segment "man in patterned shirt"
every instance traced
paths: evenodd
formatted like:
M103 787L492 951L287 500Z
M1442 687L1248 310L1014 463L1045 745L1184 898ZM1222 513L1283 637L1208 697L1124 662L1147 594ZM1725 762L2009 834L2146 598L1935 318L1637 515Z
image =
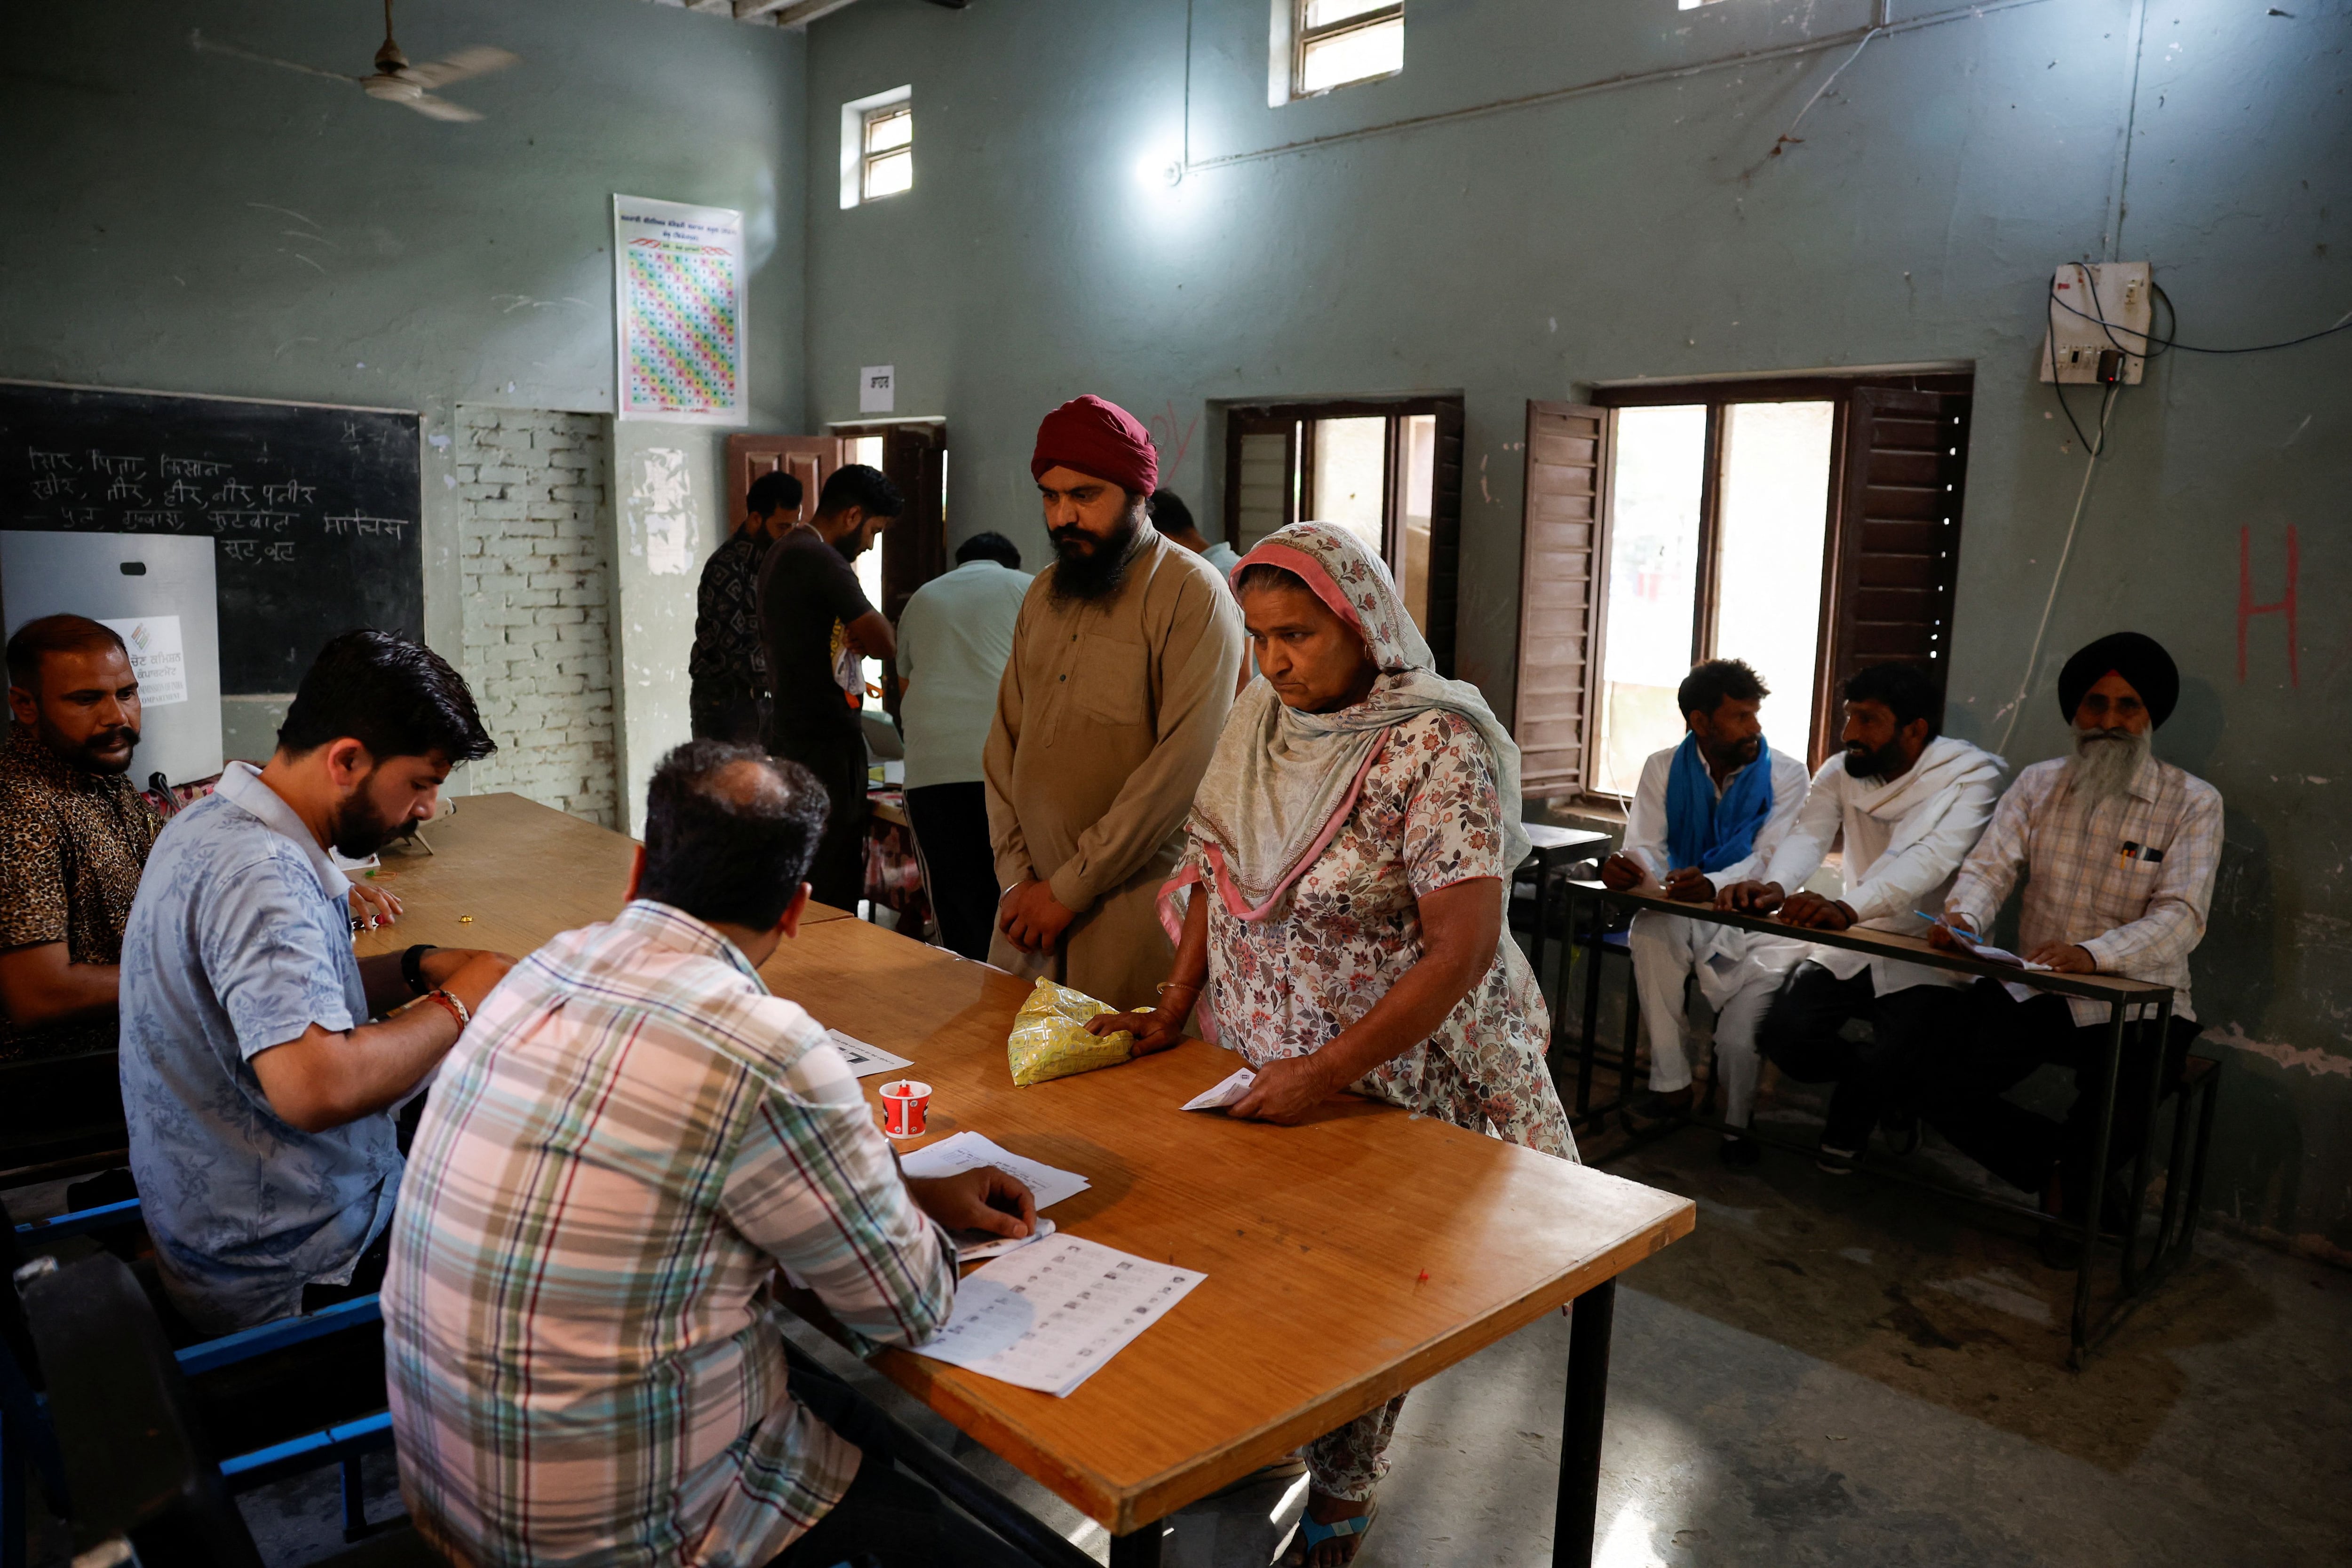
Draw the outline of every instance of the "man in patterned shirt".
M676 748L656 769L628 904L614 921L562 935L514 969L447 1061L415 1142L383 1297L391 1396L405 1499L424 1535L453 1560L485 1568L542 1563L825 1568L866 1551L887 1567L1024 1563L839 1429L838 1386L788 1385L776 1266L803 1280L860 1348L919 1343L946 1323L956 1287L956 1254L942 1228L1026 1236L1035 1218L1033 1196L1001 1170L933 1180L903 1179L845 1059L802 1009L766 991L757 967L796 933L827 808L822 784L804 768L756 749L704 740Z
M794 525L803 491L798 477L776 471L753 480L746 496L747 519L707 560L700 579L695 639L689 655L691 733L697 737L758 744L764 735L770 700L770 683L758 612L758 583L770 545Z
M141 704L136 678L121 636L96 621L77 615L54 615L28 622L5 644L14 728L0 759L0 1061L114 1050L121 942L139 880L162 822L126 778L140 735Z
M2061 672L2058 700L2074 730L2074 755L2026 768L2000 800L1986 832L1960 868L1932 942L1964 951L1990 927L2022 872L2026 873L2019 942L2026 961L2064 973L2119 975L2173 987L2174 1012L2160 1066L2168 1092L2197 1033L2187 960L2204 934L2222 836L2222 800L2212 786L2150 755L2150 733L2172 713L2180 684L2173 660L2151 637L2118 632L2076 652ZM2082 1091L2104 1061L2109 1003L2030 990L2019 1000L1997 980L1977 979L1964 1007L1949 1009L1925 1114L1949 1140L2014 1186L2042 1193L2046 1212L2076 1219L2095 1150L2097 1095ZM2111 1158L2128 1161L2143 1135L2151 1056L2127 1034L2116 1095ZM2025 1110L2002 1096L2045 1061L2073 1069L2079 1092L2063 1123Z

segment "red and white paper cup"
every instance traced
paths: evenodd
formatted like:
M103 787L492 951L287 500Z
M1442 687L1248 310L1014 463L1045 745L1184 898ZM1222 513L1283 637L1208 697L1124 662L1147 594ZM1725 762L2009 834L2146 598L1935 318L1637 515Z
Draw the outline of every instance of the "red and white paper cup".
M926 1132L928 1105L932 1091L929 1082L908 1080L895 1080L881 1086L883 1131L890 1137L910 1137L922 1135Z

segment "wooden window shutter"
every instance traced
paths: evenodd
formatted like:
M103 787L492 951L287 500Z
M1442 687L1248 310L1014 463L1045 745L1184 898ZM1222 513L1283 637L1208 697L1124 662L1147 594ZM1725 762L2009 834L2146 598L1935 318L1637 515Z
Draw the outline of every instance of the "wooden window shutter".
M1566 794L1589 785L1588 749L1594 739L1601 649L1604 634L1612 417L1610 410L1591 406L1532 401L1528 402L1518 662L1514 734L1522 752L1522 791L1529 795Z
M1863 386L1848 393L1842 441L1842 479L1836 528L1823 705L1834 722L1842 683L1863 666L1885 662L1914 662L1926 667L1940 692L1948 677L1970 397L1967 394ZM1836 733L1833 722L1815 727L1822 736Z
M1266 536L1297 519L1296 481L1298 471L1298 423L1296 419L1236 409L1227 416L1225 539L1244 555Z
M753 479L776 470L791 473L802 482L803 498L794 522L804 522L814 516L822 485L842 463L842 444L838 438L755 434L730 434L727 439L728 515L723 527L730 532L747 517L747 492Z
M1454 677L1458 606L1458 570L1462 505L1464 410L1461 401L1450 399L1437 405L1435 419L1428 572L1426 590L1427 637L1439 674Z

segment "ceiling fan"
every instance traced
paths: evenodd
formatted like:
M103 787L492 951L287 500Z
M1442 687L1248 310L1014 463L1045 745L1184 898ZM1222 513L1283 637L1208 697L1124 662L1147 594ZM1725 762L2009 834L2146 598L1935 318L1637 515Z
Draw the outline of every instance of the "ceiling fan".
M357 81L371 99L401 105L435 119L448 121L476 121L484 117L478 111L434 95L434 90L455 82L499 70L520 62L520 57L500 47L479 46L461 49L442 59L419 66L411 64L393 37L392 0L384 0L386 36L375 57L373 73L354 77L257 53L205 38L200 32L191 32L191 47L199 51L224 54L341 81Z

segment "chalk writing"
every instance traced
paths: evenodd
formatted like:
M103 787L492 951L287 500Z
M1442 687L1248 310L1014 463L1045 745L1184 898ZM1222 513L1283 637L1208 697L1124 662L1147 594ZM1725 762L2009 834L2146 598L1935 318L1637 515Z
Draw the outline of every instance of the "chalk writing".
M175 479L166 489L163 499L166 506L202 507L205 504L201 488L184 478Z
M121 515L124 526L133 529L161 528L181 532L184 526L180 513L175 510L161 509L128 510Z
M129 502L142 506L148 501L141 482L137 477L118 475L110 481L105 498L112 502Z
M79 496L79 480L70 475L43 472L30 482L30 490L35 498L43 499Z
M99 472L119 477L142 477L147 460L142 455L110 455L93 449L88 454L90 466Z
M281 506L310 502L315 497L315 487L291 480L279 483L265 483L259 487L264 502Z
M258 559L262 541L251 539L222 539L217 547L222 558L233 561L249 562Z
M325 532L335 535L382 536L401 539L408 524L405 519L387 518L354 514L331 515L322 519Z
M230 467L226 463L164 456L159 459L161 473L167 477L192 478L215 477L226 474Z
M264 558L271 561L290 562L295 559L295 546L292 541L280 540L268 543L264 550Z
M232 477L224 482L220 488L214 494L213 500L216 503L237 507L249 506L254 498L252 489Z
M36 473L75 472L79 469L70 454L38 450L27 447L27 466Z

